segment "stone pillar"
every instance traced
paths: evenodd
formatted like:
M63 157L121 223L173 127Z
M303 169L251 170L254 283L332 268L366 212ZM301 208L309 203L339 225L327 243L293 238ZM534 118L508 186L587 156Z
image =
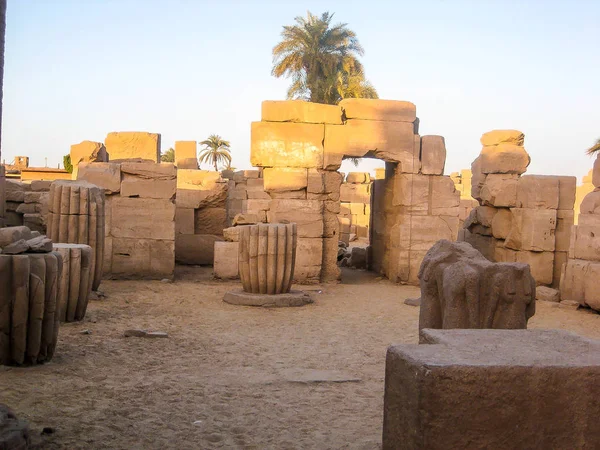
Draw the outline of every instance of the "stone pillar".
M85 315L92 286L93 279L92 264L94 252L89 245L81 244L64 244L60 243L53 245L54 251L58 253L62 256L63 263L60 280L58 304L60 309L60 320L64 322L82 321Z
M49 203L49 210L47 222L48 236L54 242L67 244L88 244L93 250L92 264L91 271L93 275L92 289L97 290L102 278L104 255L105 229L105 197L102 189L95 185L85 182L56 181L51 185Z
M239 271L244 291L250 293L257 293L270 295L288 293L290 290L293 278L296 255L297 235L297 229L296 224L262 224L258 225L250 225L241 227L239 238Z
M2 118L3 81L4 65L5 41L6 19L6 10L7 0L0 0L0 142L1 142L2 130L1 124ZM5 173L4 166L0 166L0 227L5 226ZM1 144L0 145L0 161L2 161L1 156Z
M58 306L59 274L62 270L62 258L58 253L31 253L11 255L7 254L0 254L0 364L35 364L50 360L54 353L58 336L59 322Z

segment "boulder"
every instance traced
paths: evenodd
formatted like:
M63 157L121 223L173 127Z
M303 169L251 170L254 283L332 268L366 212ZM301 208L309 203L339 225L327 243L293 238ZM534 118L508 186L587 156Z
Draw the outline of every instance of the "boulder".
M492 146L501 144L505 143L512 144L518 146L523 146L524 142L524 134L517 130L493 130L482 135L480 141L483 146Z
M551 288L544 286L536 286L536 300L541 301L553 302L556 303L560 302L560 291L556 289Z
M530 162L530 157L523 147L511 144L502 144L483 147L481 154L481 172L484 174L496 173L507 174L523 174L526 170Z

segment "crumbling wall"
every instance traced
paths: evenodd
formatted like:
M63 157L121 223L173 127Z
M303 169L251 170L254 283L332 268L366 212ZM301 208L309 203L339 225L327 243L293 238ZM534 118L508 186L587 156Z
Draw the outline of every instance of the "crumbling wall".
M446 150L442 136L419 136L415 105L409 102L357 99L346 99L339 106L315 104L301 101L262 102L262 121L252 123L251 163L264 169L264 189L273 198L268 203L267 219L269 223L288 221L298 223L298 246L295 276L298 281L310 283L338 279L340 273L336 263L340 236L338 217L341 211L340 194L342 177L337 171L345 157L372 157L388 162L387 178L381 181L380 199L374 199L372 208L371 251L372 266L394 280L416 283L418 268L425 253L433 243L442 238L455 240L458 229L458 213L459 197L450 178L443 176ZM351 192L348 203L364 202L363 198L356 202Z
M531 159L523 147L524 134L515 130L496 130L484 134L481 139L483 146L481 154L472 164L472 195L479 203L466 220L459 239L469 242L491 261L500 262L520 262L529 264L537 284L557 287L560 282L561 267L566 263L569 246L569 238L574 218L573 210L575 199L576 177L524 175Z
M30 183L7 179L4 186L6 203L5 220L5 226L27 226L33 231L37 231L42 234L46 234L49 192L51 181L39 181L35 180Z
M172 278L174 274L175 256L175 217L176 171L173 163L162 163L131 161L118 162L97 162L83 163L79 165L78 180L84 180L103 188L106 194L105 213L105 227L104 278L147 279Z
M350 172L346 177L340 188L340 212L337 216L340 224L340 231L339 240L347 244L352 241L358 238L369 239L369 233L371 210L371 187L372 181L369 173L363 172Z
M463 228L464 222L470 214L471 210L479 205L478 201L472 198L471 193L471 186L472 174L471 170L464 169L459 172L454 172L450 174L450 178L453 180L456 189L460 194L459 214L460 228Z

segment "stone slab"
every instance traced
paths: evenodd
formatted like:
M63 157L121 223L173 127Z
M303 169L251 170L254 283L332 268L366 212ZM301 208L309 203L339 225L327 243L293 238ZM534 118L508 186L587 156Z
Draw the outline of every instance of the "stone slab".
M248 293L242 290L227 292L224 297L225 302L233 305L246 306L275 307L294 307L303 306L314 302L308 293L301 291L295 291L293 290L288 293L271 295L265 294L258 294Z
M110 132L105 139L105 146L109 156L109 160L141 159L151 161L156 163L160 162L160 134L145 132Z
M356 119L384 121L403 122L408 122L412 124L416 119L416 107L413 103L406 101L371 99L348 98L341 101L339 105L341 106L347 119Z
M290 100L286 101L262 101L261 121L272 122L287 122L302 123L323 124L327 123L332 124L342 124L342 110L340 106L315 103L301 100Z

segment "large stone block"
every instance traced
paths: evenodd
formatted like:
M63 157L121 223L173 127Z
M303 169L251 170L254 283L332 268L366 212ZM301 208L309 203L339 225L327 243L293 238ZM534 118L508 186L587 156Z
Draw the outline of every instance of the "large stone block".
M512 226L512 212L508 209L502 208L497 211L492 220L491 227L494 238L499 239L506 239L510 233Z
M556 251L554 253L554 258L553 281L551 286L556 289L560 289L561 280L564 266L565 266L568 260L568 252Z
M589 226L580 224L571 228L569 253L569 257L573 259L580 259L592 261L600 261L600 229L596 226Z
M178 207L195 209L213 206L223 206L227 199L228 183L220 178L220 173L212 171L178 169L177 172L177 187L176 202Z
M584 306L588 306L596 311L600 311L600 287L597 281L600 276L600 262L591 261L576 259L569 259L563 267L563 273L560 284L561 296L561 300L573 300Z
M380 121L407 122L412 124L416 119L416 107L413 103L405 101L401 101L370 99L349 98L341 101L340 105L344 111L344 114L347 119L358 119Z
M550 285L553 283L554 269L554 252L552 251L537 252L527 251L516 251L516 262L524 263L530 265L531 274L535 280L537 285Z
M111 235L116 238L171 240L175 239L175 206L170 200L162 199L151 199L116 197L111 202Z
M85 181L98 186L104 189L107 194L120 192L121 180L121 175L120 164L116 163L99 163L80 163L76 180Z
M554 176L532 175L524 175L518 179L517 196L517 208L542 209L558 209L559 199L559 178Z
M407 174L399 173L394 176L393 199L393 205L402 207L403 214L418 214L422 215L427 214L429 210L430 186L430 177L425 175L417 174Z
M357 203L362 203L366 204L370 203L371 194L370 193L370 186L366 184L342 184L340 187L340 202Z
M108 155L105 147L103 143L90 141L83 141L78 144L71 145L70 152L71 162L73 166L73 170L72 175L73 179L77 179L78 169L79 164L83 162L108 162Z
M239 253L239 242L232 242L214 241L214 263L213 268L215 277L223 279L234 279L239 278L239 267L238 263Z
M415 138L412 123L396 122L387 122L371 120L348 120L345 125L325 125L324 162L324 169L336 170L340 167L343 157L361 157L368 156L399 164L399 171L407 173L416 173L419 169L419 153L415 149Z
M580 206L580 214L591 214L600 215L600 190L595 190L587 194L583 199Z
M482 135L480 141L483 146L492 146L501 144L505 143L512 144L518 146L523 146L524 142L524 134L517 130L493 130Z
M310 212L305 210L272 210L267 213L268 223L297 223L297 235L301 238L314 238L323 237L324 233L324 222L323 213L319 211Z
M151 179L140 178L136 176L124 174L121 184L120 196L125 197L133 197L159 199L174 199L176 192L176 179L169 180Z
M480 198L483 204L498 207L515 207L517 204L517 192L519 181L519 175L513 174L489 174L483 178L483 181L480 188Z
M555 251L559 252L567 252L569 251L571 236L571 229L574 223L574 214L573 210L557 210L557 224L555 232ZM595 228L599 230L600 228Z
M110 248L112 257L109 266L110 272L109 276L113 278L136 279L155 279L172 278L174 273L175 259L175 248L173 240L138 239L136 238L115 238L110 238ZM109 248L105 248L105 252L108 252Z
M301 283L318 283L320 280L320 276L323 254L323 238L304 238L298 237L296 252L296 259L294 271L294 281Z
M176 141L174 150L175 152L175 165L179 169L185 169L196 170L198 169L197 148L197 141Z
M195 210L191 208L183 208L177 207L175 211L175 234L194 234L195 228Z
M597 425L600 403L589 400L600 396L600 388L596 382L600 374L600 342L580 337L569 332L554 330L423 330L422 339L430 345L401 345L389 347L386 360L383 437L383 450L418 449L475 449L544 448L550 449L593 448L600 439L600 429Z
M111 161L127 159L137 159L148 160L156 163L160 162L160 134L144 132L110 132L105 139L105 146Z
M430 176L429 179L430 184L429 205L429 213L433 215L452 216L458 216L459 212L458 208L460 204L460 194L455 188L454 184L450 178L446 176Z
M142 179L155 180L175 180L178 173L173 163L162 163L138 162L123 162L120 166L122 174L132 175Z
M546 251L551 252L555 250L555 233L557 218L556 210L543 210L519 208L511 208L512 217L511 226L511 230L506 238L505 247L517 250L524 250L538 252Z
M264 190L268 192L275 191L291 191L300 190L307 187L308 179L308 170L304 168L265 168L263 173L264 185Z
M261 119L267 122L291 122L295 123L330 124L342 124L342 110L340 106L322 104L298 100L290 100L286 101L263 101Z
M319 124L281 123L269 122L253 122L251 130L251 165L262 167L284 167L319 168L323 167L323 143L325 132L325 125Z
M175 240L175 259L179 264L196 265L213 265L214 259L214 252L215 242L224 240L222 237L214 235L189 235L177 234Z
M227 213L226 208L217 207L213 208L204 208L195 210L195 223L194 234L208 234L220 236L223 234L223 229L227 227Z
M511 174L523 174L526 170L530 162L530 157L523 147L511 144L503 144L483 147L480 155L481 159L481 172L484 174L496 173Z
M577 183L577 178L573 176L557 176L559 183L559 195L558 210L572 210L575 204Z
M446 150L444 137L433 135L421 136L421 171L423 174L436 175L443 175L446 158Z

